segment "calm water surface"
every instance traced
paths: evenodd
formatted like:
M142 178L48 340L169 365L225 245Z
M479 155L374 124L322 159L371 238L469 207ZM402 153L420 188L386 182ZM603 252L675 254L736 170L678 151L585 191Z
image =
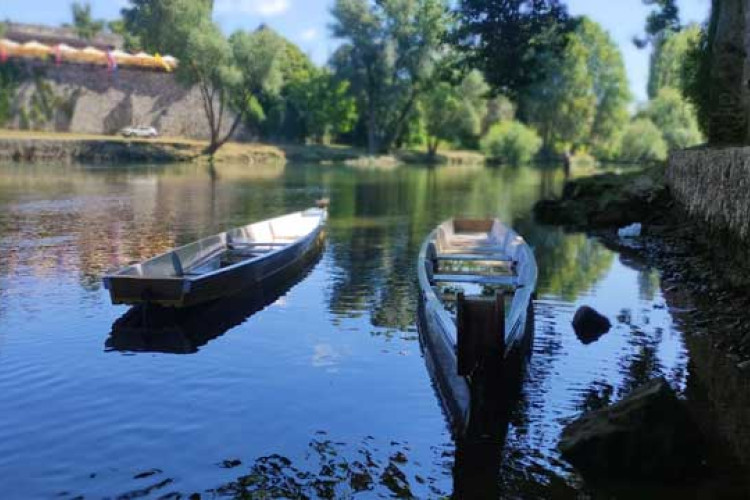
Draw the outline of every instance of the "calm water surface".
M423 360L416 325L415 259L423 238L436 224L453 215L499 216L524 234L536 250L541 272L535 316L536 336L522 391L512 412L496 478L506 495L522 497L570 494L582 484L554 449L563 425L582 411L618 398L649 377L663 373L677 388L684 388L688 363L687 350L667 311L654 270L633 268L591 239L535 225L529 213L534 202L561 189L562 173L550 168L493 169L458 167L375 170L295 165L256 167L145 167L0 166L0 487L2 498L149 497L188 495L233 496L247 491L294 497L407 496L434 498L452 494L455 448ZM99 281L104 272L231 227L307 207L323 195L332 199L326 249L303 280L267 300L268 307L238 301L221 314L234 317L218 325L213 316L160 338L120 337L113 326L129 309L112 306ZM569 324L577 305L590 304L614 320L615 328L595 344L582 345Z

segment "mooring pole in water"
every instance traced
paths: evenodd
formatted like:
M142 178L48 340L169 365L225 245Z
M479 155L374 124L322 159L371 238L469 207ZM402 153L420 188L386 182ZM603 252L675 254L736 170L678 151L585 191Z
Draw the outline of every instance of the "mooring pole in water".
M466 297L462 292L457 295L457 337L458 376L470 376L480 364L501 365L505 351L505 313L504 292L497 292L495 297Z

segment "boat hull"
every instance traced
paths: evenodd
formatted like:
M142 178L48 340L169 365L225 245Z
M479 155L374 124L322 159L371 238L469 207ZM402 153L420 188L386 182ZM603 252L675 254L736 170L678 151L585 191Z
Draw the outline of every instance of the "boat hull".
M323 244L325 235L324 224L326 218L325 213L321 213L320 220L307 234L274 250L259 256L254 256L238 263L200 275L166 276L143 276L132 270L104 277L104 283L109 292L113 304L137 305L142 303L181 308L196 306L239 293L253 287L268 285L287 269L306 260L319 251ZM228 245L227 232L190 245L202 249L203 245L212 252L221 251L224 245ZM163 271L165 255L152 259L152 263L158 261ZM169 253L177 256L182 249L177 249Z

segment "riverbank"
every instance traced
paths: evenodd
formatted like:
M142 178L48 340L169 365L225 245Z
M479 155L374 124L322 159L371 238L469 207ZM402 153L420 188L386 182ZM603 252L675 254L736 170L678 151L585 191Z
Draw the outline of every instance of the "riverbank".
M7 130L0 130L0 161L19 162L40 162L57 161L66 163L81 162L148 163L199 162L210 160L203 152L206 142L179 138L135 139L112 136ZM433 157L419 151L399 151L391 155L371 157L362 149L344 146L304 145L277 145L250 143L228 142L214 156L213 161L252 164L275 162L298 162L320 164L344 163L354 166L386 168L404 164L484 164L484 156L477 152L469 151L444 151Z
M704 222L688 216L685 209L671 196L662 167L652 167L640 172L624 174L603 174L567 182L562 197L554 200L541 200L535 207L535 216L540 223L560 225L571 231L582 231L594 236L627 259L658 270L668 307L676 321L684 330L693 365L691 372L702 390L693 392L706 394L707 399L696 411L709 415L715 426L707 432L714 433L733 450L743 468L750 471L750 319L746 313L750 308L750 297L747 292L750 281L750 268L746 261L747 245L720 231L711 231ZM642 224L642 235L636 238L620 238L617 233L618 228L637 222Z

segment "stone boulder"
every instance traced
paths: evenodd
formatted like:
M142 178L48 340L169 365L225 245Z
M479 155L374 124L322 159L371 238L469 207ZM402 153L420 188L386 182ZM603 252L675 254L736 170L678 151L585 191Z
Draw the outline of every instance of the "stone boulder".
M582 306L575 313L572 323L574 330L577 336L582 343L587 345L596 341L610 330L612 325L608 318L602 315L592 308L588 306Z
M590 481L606 479L647 480L667 481L679 479L700 469L704 456L703 439L688 414L686 409L664 378L658 378L637 389L620 402L605 408L588 413L567 426L563 431L559 447L563 457L578 469L581 474Z

